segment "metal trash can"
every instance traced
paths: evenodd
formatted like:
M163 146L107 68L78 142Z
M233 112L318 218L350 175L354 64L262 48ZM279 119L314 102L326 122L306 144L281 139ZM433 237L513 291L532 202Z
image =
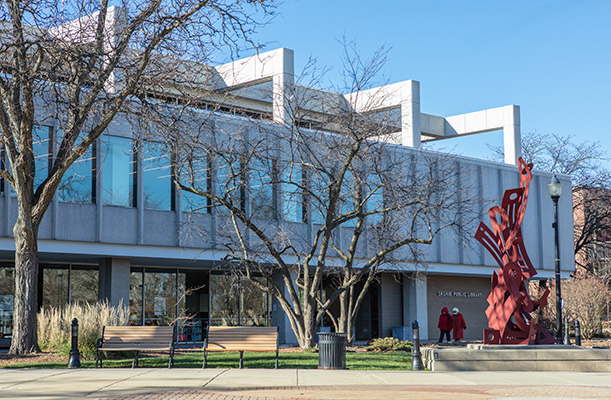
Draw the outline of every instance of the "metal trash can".
M318 332L319 342L319 369L346 369L346 346L347 338L345 333L331 332Z

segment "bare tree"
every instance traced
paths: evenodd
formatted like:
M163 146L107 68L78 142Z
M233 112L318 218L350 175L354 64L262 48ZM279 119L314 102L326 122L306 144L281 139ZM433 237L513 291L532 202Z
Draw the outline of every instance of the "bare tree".
M139 99L154 98L160 87L202 79L202 70L194 66L200 61L207 61L221 45L229 45L233 52L249 39L257 24L254 18L266 15L270 7L267 1L179 0L124 0L110 4L107 0L95 1L52 1L44 0L33 2L11 0L0 4L1 21L0 30L0 122L2 149L8 161L2 164L0 176L9 183L15 192L18 205L17 221L13 229L15 241L15 299L13 337L10 351L15 354L38 351L36 327L38 259L37 241L39 226L66 172L87 150L117 116L124 112ZM39 127L50 122L57 127L51 141L49 131L38 139ZM41 144L50 143L41 153L36 149ZM38 163L43 158L49 163Z
M296 84L290 94L286 111L290 118L282 125L244 119L225 122L206 116L199 116L200 123L173 129L172 143L176 146L178 178L177 185L182 191L206 199L196 209L212 213L217 232L226 233L225 241L215 244L228 250L227 260L234 263L261 290L274 296L285 313L301 347L313 346L316 327L337 299L340 304L340 314L332 316L337 330L345 332L352 338L354 320L365 294L380 268L401 268L422 261L419 255L440 231L446 228L465 226L473 221L472 205L473 197L464 192L459 182L466 174L451 157L407 149L395 144L399 123L398 110L383 108L385 97L393 93L368 90L378 76L385 59L385 51L380 51L368 60L361 58L351 44L344 46L346 53L345 78L349 85L345 96ZM339 283L324 299L321 295L322 280L334 273Z
M602 322L606 317L606 309L611 299L611 295L608 285L608 280L597 277L587 272L578 272L568 280L562 283L563 299L562 307L564 315L572 322L578 319L580 323L582 336L586 339L590 339L602 332ZM556 318L556 300L554 296L550 296L549 302L543 311L543 317L550 327L554 325ZM534 286L535 292L538 288Z
M543 134L535 132L526 134L522 138L522 150L524 159L529 163L533 163L537 169L571 176L573 184L572 192L573 198L574 234L576 261L577 265L597 275L607 277L611 276L609 269L608 255L610 248L607 242L611 241L611 171L603 166L603 162L608 161L608 156L599 143L590 141L576 142L574 136L562 136L555 134ZM495 159L502 159L503 149L494 146Z

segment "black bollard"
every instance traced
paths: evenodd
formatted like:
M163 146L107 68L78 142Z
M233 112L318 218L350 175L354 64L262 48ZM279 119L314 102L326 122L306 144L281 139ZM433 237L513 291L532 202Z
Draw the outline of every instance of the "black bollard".
M78 321L75 317L72 321L71 330L71 349L69 353L70 356L68 364L68 368L81 368L79 349L78 351Z
M564 345L570 345L571 343L569 333L569 328L568 317L565 317L564 326Z
M576 319L574 323L575 335L575 343L577 346L581 346L581 339L580 324L578 319Z
M412 370L419 371L423 370L422 358L420 350L419 327L419 325L417 321L412 322L413 337L412 360Z

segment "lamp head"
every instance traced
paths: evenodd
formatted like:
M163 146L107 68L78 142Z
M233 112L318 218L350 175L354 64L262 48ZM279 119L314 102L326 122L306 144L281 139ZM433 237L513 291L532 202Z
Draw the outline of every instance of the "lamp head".
M561 196L562 192L562 185L556 175L557 174L554 174L549 184L548 183L548 188L550 196L552 199L556 200Z

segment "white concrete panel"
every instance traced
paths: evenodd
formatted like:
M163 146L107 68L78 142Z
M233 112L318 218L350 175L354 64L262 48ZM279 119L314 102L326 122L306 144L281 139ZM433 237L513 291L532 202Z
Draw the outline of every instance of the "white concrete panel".
M421 113L421 131L423 134L427 134L435 136L443 137L445 129L445 118L437 116L423 113Z
M486 110L485 109L487 125L488 124L492 126L504 126L505 124L505 118L503 110L505 109L504 107L501 109L498 108Z
M488 211L491 207L501 204L501 191L499 179L499 173L498 169L491 168L487 166L482 166L482 191L481 196L482 200L481 221L482 222L489 227L491 227L491 223ZM489 266L498 267L498 265L490 253L484 248L484 257L483 264ZM481 244L474 239L477 245L483 248Z
M292 55L292 50L284 48L280 48L243 59L215 67L215 68L227 87L238 86L249 82L258 81L263 79L270 78L274 75L283 72L282 67L283 62L277 60L283 58L289 51Z
M383 337L392 336L392 328L396 326L401 326L403 322L401 312L402 306L401 302L402 290L402 285L397 281L398 276L384 273L380 278L380 307L379 311L380 323L380 336Z
M529 191L529 196L522 225L522 234L524 241L526 251L529 256L534 267L538 271L543 265L539 245L540 241L536 239L542 236L540 221L540 214L546 210L541 208L542 203L538 202L537 199L541 198L541 184L540 186L541 177L536 174L530 184Z

